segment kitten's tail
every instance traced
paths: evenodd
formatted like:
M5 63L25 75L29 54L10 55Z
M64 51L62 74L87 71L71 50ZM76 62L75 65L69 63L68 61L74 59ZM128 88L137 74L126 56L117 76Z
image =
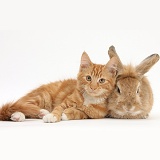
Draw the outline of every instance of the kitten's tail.
M0 121L9 121L11 117L11 115L15 112L22 112L26 117L31 118L39 118L38 115L40 111L40 108L37 106L29 104L26 104L26 105L15 102L16 103L11 102L9 103L7 103L3 105L0 109Z

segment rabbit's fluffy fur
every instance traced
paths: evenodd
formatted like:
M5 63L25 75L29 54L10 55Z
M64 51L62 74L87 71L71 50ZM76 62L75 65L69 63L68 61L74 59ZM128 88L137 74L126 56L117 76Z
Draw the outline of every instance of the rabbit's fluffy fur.
M151 111L153 104L153 96L152 89L148 80L144 75L159 59L159 55L155 54L151 55L145 59L138 65L134 67L131 65L123 65L118 55L117 54L114 46L110 46L108 53L110 57L111 58L115 56L119 59L121 67L118 71L115 91L110 95L108 99L109 117L127 119L143 119L148 117L150 111Z

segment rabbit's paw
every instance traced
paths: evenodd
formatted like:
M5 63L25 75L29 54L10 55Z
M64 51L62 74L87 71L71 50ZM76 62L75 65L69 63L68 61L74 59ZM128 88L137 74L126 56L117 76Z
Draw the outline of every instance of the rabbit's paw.
M145 115L141 118L143 119L147 119L149 117L148 113L147 115Z

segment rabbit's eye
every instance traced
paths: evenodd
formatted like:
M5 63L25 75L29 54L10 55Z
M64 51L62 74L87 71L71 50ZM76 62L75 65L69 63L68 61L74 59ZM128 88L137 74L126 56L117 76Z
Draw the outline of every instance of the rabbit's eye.
M139 91L139 87L136 92L138 95Z
M121 92L119 88L120 87L117 87L117 91L120 95Z

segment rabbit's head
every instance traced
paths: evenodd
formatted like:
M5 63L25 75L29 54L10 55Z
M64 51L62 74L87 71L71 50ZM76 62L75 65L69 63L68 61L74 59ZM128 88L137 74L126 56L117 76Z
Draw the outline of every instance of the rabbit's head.
M148 114L152 108L153 102L153 96L151 87L149 82L145 76L143 75L159 60L159 56L160 55L156 54L151 55L145 59L138 65L134 67L131 65L123 65L118 55L117 54L114 46L110 46L108 53L111 59L113 56L118 58L121 65L121 67L119 67L119 70L117 76L116 87L114 91L108 99L108 107L110 111L109 115L110 117L119 118L133 119L136 118L145 118L149 115Z

